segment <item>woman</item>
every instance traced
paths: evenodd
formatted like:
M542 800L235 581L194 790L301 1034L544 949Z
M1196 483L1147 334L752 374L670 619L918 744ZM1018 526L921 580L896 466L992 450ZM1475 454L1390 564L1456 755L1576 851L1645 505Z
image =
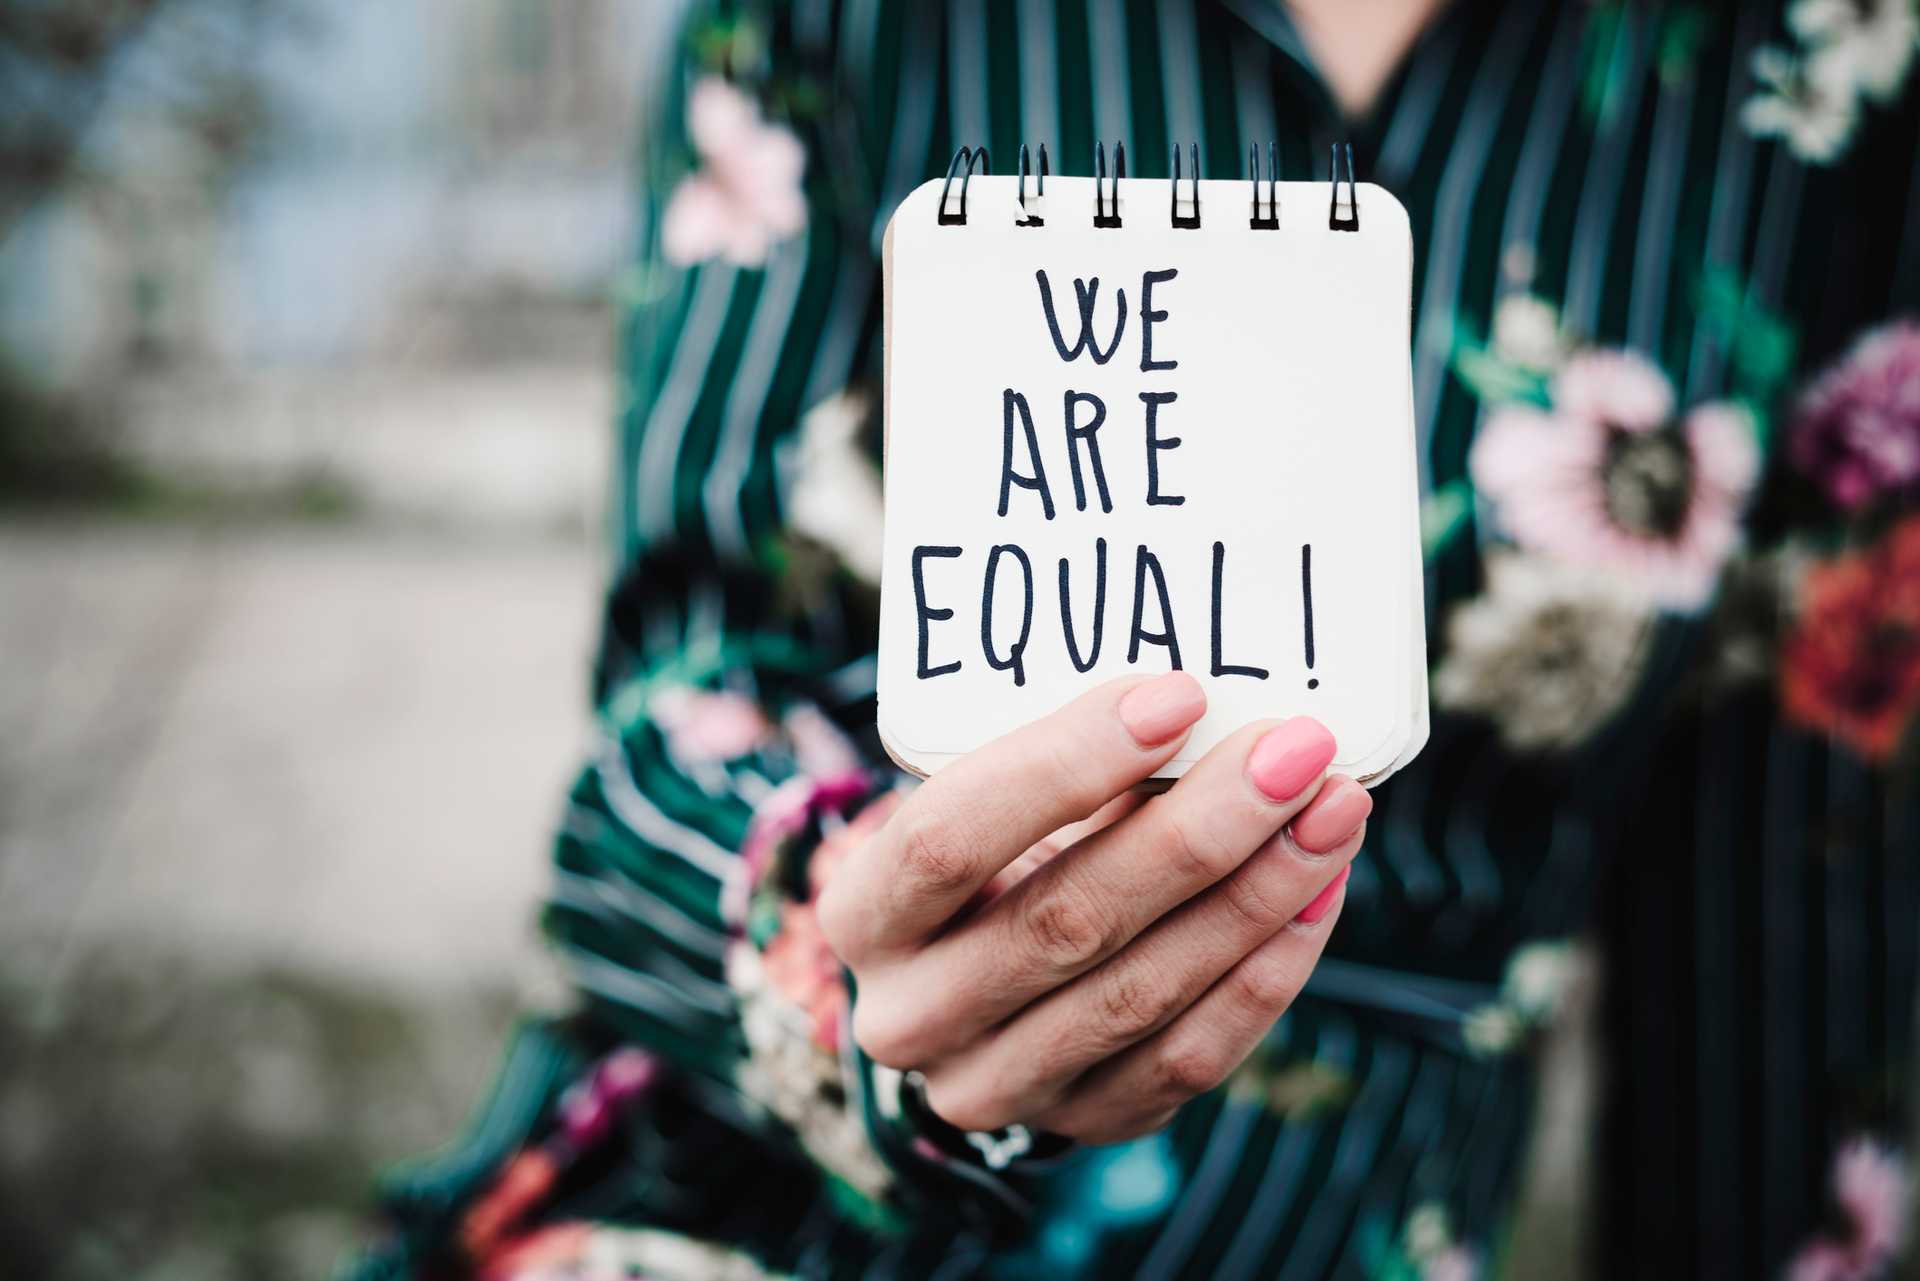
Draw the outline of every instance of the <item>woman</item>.
M467 1140L387 1187L394 1228L366 1275L1473 1277L1494 1268L1526 1138L1534 1033L1555 1008L1569 934L1598 924L1609 967L1600 1275L1872 1277L1900 1247L1917 902L1910 724L1920 690L1920 328L1891 319L1920 305L1915 17L1905 0L1760 6L1125 0L818 1L697 10L648 133L646 252L626 286L626 396L613 518L621 555L595 687L606 737L571 795L546 923L584 998L576 1017L525 1031ZM1409 208L1417 238L1414 376L1428 514L1436 723L1424 756L1375 796L1324 774L1324 734L1308 721L1248 727L1200 775L1144 810L1121 798L1198 716L1197 688L1177 675L1107 686L907 795L870 737L877 500L878 239L892 206L962 144L1048 144L1057 172L1090 173L1095 139L1127 142L1135 173L1164 177L1171 144L1199 141L1208 177L1236 177L1249 144L1277 140L1284 178L1319 178L1312 160L1337 138Z

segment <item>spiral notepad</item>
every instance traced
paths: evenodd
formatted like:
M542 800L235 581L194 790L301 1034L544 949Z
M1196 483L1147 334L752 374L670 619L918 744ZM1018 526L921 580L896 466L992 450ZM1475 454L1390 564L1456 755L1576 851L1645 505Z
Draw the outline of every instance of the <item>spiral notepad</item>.
M1410 760L1427 738L1424 617L1409 354L1411 237L1406 211L1387 190L1354 181L1348 154L1343 183L1276 182L1254 151L1246 181L1197 180L1198 150L1174 151L1173 179L1128 179L1120 148L1110 178L1101 147L1092 177L1050 176L1023 151L1017 174L989 175L984 151L962 149L945 179L926 183L901 202L887 230L885 519L878 682L880 735L900 764L923 775L1114 675L1184 668L1206 685L1210 709L1163 778L1177 777L1214 743L1253 718L1315 715L1339 742L1333 768L1372 784Z

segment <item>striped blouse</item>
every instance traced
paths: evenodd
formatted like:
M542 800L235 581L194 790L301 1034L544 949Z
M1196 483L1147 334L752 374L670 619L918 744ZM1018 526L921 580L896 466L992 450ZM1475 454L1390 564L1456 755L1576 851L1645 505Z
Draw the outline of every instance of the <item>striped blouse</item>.
M386 1187L396 1230L364 1263L365 1275L915 1276L1464 1278L1498 1270L1536 1105L1531 1049L1554 1006L1571 936L1596 937L1606 973L1592 1265L1602 1276L1760 1277L1830 1246L1867 1274L1882 1261L1839 1229L1827 1182L1835 1153L1868 1153L1895 1180L1890 1148L1907 1125L1920 899L1920 831L1911 776L1782 709L1781 679L1742 666L1744 605L1782 627L1767 560L1726 566L1713 599L1632 613L1629 675L1596 686L1599 711L1503 707L1497 678L1515 663L1538 691L1580 678L1529 615L1497 613L1523 578L1475 453L1523 401L1539 416L1579 353L1626 353L1682 407L1738 403L1760 423L1860 334L1920 302L1920 95L1857 47L1856 87L1834 90L1813 4L1452 2L1422 35L1366 119L1344 119L1278 0L798 0L697 6L643 132L644 211L637 265L621 282L624 362L610 533L621 554L594 685L603 737L569 798L545 923L583 998L575 1016L526 1026L468 1137ZM1404 202L1415 230L1414 378L1438 705L1426 752L1381 791L1339 929L1306 992L1248 1064L1158 1135L1116 1148L1061 1154L1038 1135L952 1133L918 1103L913 1084L864 1060L842 1031L850 995L811 923L809 902L837 851L877 820L896 787L871 736L879 240L892 207L963 144L986 144L999 163L1044 142L1059 173L1091 173L1095 141L1125 142L1133 174L1165 177L1172 145L1197 142L1207 178L1241 177L1249 143L1276 142L1283 179L1322 179L1330 142L1351 140L1360 173ZM688 100L723 79L804 149L804 217L687 263L671 204L712 156ZM1839 518L1772 444L1744 500L1746 544L1759 549L1817 527L1821 555L1884 528ZM1874 0L1827 22L1883 22L1881 53L1914 43L1905 0ZM1538 588L1558 602L1629 572L1585 562ZM1471 656L1456 616L1487 609L1509 650Z

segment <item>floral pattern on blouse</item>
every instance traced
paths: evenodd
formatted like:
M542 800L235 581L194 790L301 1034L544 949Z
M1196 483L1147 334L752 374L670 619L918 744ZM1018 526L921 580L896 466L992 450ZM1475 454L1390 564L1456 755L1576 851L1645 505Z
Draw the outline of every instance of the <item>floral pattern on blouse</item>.
M1836 365L1813 382L1797 403L1789 430L1789 454L1796 466L1818 484L1833 502L1850 513L1885 498L1912 494L1920 484L1920 324L1905 319L1867 333Z
M1672 387L1656 366L1629 351L1587 351L1568 360L1553 377L1545 408L1506 404L1488 418L1473 448L1469 466L1476 489L1493 506L1503 527L1523 549L1611 578L1624 591L1643 591L1659 606L1695 609L1707 601L1721 567L1739 541L1741 512L1759 470L1752 423L1738 406L1715 402L1694 407L1676 421Z
M702 165L676 187L665 211L662 228L663 248L669 261L685 265L715 258L740 266L763 265L775 243L799 233L806 225L807 207L801 184L806 158L802 145L789 129L762 120L758 103L718 75L698 80L689 94L686 110L688 132Z
M1889 1266L1906 1244L1912 1207L1912 1176L1906 1160L1874 1138L1861 1136L1848 1142L1836 1153L1831 1174L1831 1193L1840 1219L1840 1231L1810 1240L1794 1257L1787 1272L1787 1281L1872 1281L1886 1275Z
M1754 568L1764 560L1788 573L1774 610L1793 622L1764 640L1760 669L1777 672L1786 714L1851 746L1870 762L1886 763L1903 743L1920 707L1920 612L1914 584L1918 518L1910 517L1865 547L1826 558L1798 552L1832 536L1828 526L1812 523L1768 547L1754 547L1743 521L1762 472L1791 333L1781 320L1733 302L1727 326L1746 332L1747 353L1735 355L1744 395L1700 404L1676 416L1673 384L1647 356L1629 350L1585 348L1562 331L1551 302L1516 292L1500 303L1485 348L1467 344L1455 355L1456 369L1489 410L1469 457L1470 491L1512 547L1488 554L1484 592L1454 608L1431 686L1439 705L1488 717L1518 751L1559 750L1578 745L1602 729L1634 693L1657 617L1736 608L1738 596L1721 597L1722 582L1767 582ZM1784 454L1832 503L1832 522L1872 530L1875 515L1904 503L1920 484L1920 324L1900 319L1868 334L1789 402ZM1442 542L1459 532L1462 510L1431 541ZM1743 292L1722 281L1721 296Z
M1796 621L1786 639L1781 659L1780 689L1783 708L1795 721L1832 734L1874 763L1888 762L1900 747L1920 708L1920 515L1907 517L1871 546L1809 564L1801 581Z
M877 831L897 804L900 793L888 791L866 804L873 789L863 774L850 774L822 781L797 777L766 801L750 832L740 871L750 880L741 934L728 948L726 974L740 1002L741 1028L749 1051L736 1072L741 1090L780 1118L821 1165L870 1201L883 1202L893 1189L893 1174L871 1145L846 1075L857 1069L848 1032L850 1004L845 974L819 927L815 902L841 859ZM813 821L825 821L817 845L806 838ZM858 803L864 806L849 818L843 812Z
M1898 96L1913 63L1920 22L1913 0L1798 0L1787 9L1787 24L1794 40L1790 48L1771 44L1757 51L1751 69L1762 90L1746 102L1741 119L1755 135L1780 137L1801 160L1824 165L1840 159L1852 142L1865 106L1889 103Z

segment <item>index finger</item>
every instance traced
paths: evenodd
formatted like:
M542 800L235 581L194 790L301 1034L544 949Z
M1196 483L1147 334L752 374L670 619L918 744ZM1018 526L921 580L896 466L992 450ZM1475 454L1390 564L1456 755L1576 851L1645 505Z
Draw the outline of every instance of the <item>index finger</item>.
M829 884L819 905L821 924L844 962L912 944L929 936L970 901L995 873L1058 828L1085 818L1126 789L1150 777L1177 753L1206 707L1205 694L1193 676L1177 671L1150 678L1121 678L1095 688L1056 711L964 756L920 786L868 845L851 855Z

